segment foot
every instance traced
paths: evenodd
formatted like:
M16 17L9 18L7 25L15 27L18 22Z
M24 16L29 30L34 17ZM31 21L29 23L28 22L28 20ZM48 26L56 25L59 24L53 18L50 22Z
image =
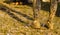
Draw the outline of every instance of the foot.
M50 24L49 25L50 29L53 30L54 26L53 28L54 24L52 23Z
M17 5L20 3L18 2L14 3Z
M35 28L39 29L40 28L40 24L38 20L37 22L36 20L32 23L32 27Z

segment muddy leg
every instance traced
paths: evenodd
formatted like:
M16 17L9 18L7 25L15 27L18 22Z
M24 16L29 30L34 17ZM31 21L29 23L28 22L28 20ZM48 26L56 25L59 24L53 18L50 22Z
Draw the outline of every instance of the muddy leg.
M33 27L36 28L40 28L40 23L39 20L40 22L39 17L40 17L39 14L40 16L39 12L41 9L41 0L34 0L33 3L33 10L34 20L32 24Z
M54 23L52 22L56 12L57 8L57 0L51 0L50 12L48 21L49 29L53 29Z

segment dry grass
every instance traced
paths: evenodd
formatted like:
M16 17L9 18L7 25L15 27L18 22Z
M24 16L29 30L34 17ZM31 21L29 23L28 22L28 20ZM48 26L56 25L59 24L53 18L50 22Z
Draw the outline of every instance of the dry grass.
M60 23L59 25L60 21L60 17L56 17L55 15L55 17L53 21L53 22L55 25L54 24L54 29L52 30L47 30L49 29L45 30L44 30L43 26L41 29L35 29L27 25L27 23L28 23L33 20L29 19L31 18L27 18L28 15L29 17L33 18L33 14L32 7L25 5L19 5L7 4L12 8L14 8L16 12L11 11L7 12L2 10L0 10L0 35L52 35L50 34L55 35L60 35ZM41 10L40 15L40 22L42 23L46 23L46 20L47 22L49 12L44 10ZM17 11L18 11L18 12L17 13ZM19 13L20 13L20 14L19 15Z

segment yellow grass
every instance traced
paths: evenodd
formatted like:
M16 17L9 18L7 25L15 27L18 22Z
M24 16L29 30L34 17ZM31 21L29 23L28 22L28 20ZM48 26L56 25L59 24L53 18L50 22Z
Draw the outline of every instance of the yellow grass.
M14 12L13 11L8 11L7 13L6 11L3 10L0 10L0 35L50 35L50 34L53 34L53 35L60 35L60 17L57 17L55 15L53 22L54 23L54 29L53 30L48 30L48 29L45 30L43 26L41 29L34 29L34 28L32 28L31 26L28 26L29 23L30 23L30 20L31 22L34 20L29 19L32 18L33 19L33 11L32 11L32 7L29 6L28 5L13 5L13 4L6 4L6 3L3 3L4 5L7 5L7 8L10 8L15 11ZM41 10L41 12L40 12L40 22L43 23L43 24L47 22L48 16L49 15L49 12L44 10ZM0 4L1 7L2 4ZM29 18L26 17L29 16ZM24 15L21 15L24 14ZM24 15L26 15L24 16ZM20 20L20 19L22 19ZM21 20L23 20L21 21ZM2 6L3 7L3 6ZM16 12L15 12L16 11Z

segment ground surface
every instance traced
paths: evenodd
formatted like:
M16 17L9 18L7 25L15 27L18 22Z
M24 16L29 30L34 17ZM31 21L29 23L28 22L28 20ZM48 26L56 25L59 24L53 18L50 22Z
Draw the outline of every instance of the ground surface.
M33 21L33 14L32 7L27 5L15 5L11 3L12 4L8 4L4 3L2 4L0 3L0 8L3 8L1 9L0 10L0 35L60 35L60 17L55 16L53 21L54 25L54 29L52 30L47 30L49 29L44 30L44 28L39 29L35 29L27 25L29 24L29 23ZM49 12L44 10L41 10L40 15L40 22L42 23L46 23L48 18ZM3 2L3 1L0 0L0 2ZM8 7L5 6L6 4L7 6ZM3 4L4 4L4 5L3 6Z

